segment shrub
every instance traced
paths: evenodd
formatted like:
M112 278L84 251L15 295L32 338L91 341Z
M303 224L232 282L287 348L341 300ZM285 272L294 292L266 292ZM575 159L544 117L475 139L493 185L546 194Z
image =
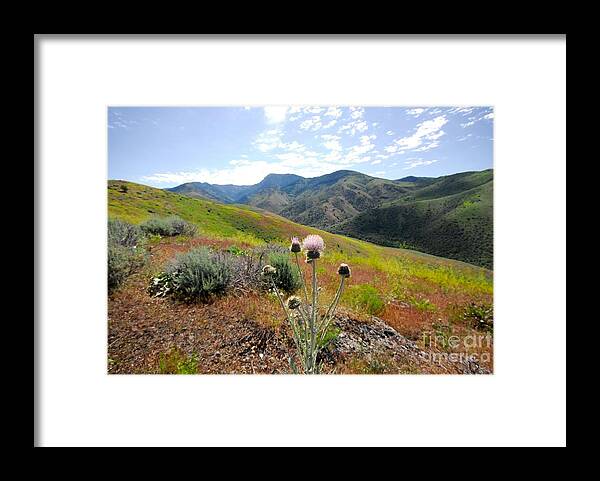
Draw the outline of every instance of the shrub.
M277 270L273 277L273 281L278 288L288 294L294 293L296 291L301 287L301 281L297 266L292 263L288 254L274 253L270 254L268 259L270 264Z
M479 304L472 302L465 307L461 317L472 328L480 330L489 331L493 330L493 308L491 305Z
M247 252L244 250L234 245L230 246L225 250L229 253L235 256L243 256L247 255Z
M186 221L176 216L172 216L164 218L154 216L144 222L140 226L141 230L146 234L166 236L167 237L180 235L193 236L197 233L197 227L193 224Z
M199 300L206 301L212 296L224 294L231 287L233 279L233 264L230 256L223 253L214 252L204 246L179 255L168 265L165 272L167 281L170 286L170 291L173 296L182 300L189 301Z
M383 310L385 303L381 298L377 289L370 285L363 284L361 285L351 286L347 291L346 299L348 300L349 304L356 308L364 311L372 315L376 315Z
M144 264L145 260L144 252L133 247L128 247L113 243L109 243L108 248L108 288L110 292L119 287L125 280L125 279Z
M128 276L144 264L145 260L145 254L143 249L138 247L141 240L141 233L138 227L127 223L117 219L109 219L107 226L108 249L107 264L107 279L109 292L111 292L122 284Z
M134 247L140 242L141 236L141 232L140 228L136 226L117 219L108 219L108 241L109 245L118 245L126 247Z

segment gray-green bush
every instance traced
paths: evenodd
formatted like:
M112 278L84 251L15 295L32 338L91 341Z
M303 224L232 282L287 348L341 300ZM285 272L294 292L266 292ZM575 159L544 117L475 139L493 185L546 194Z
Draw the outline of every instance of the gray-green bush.
M186 221L177 216L161 217L154 216L147 220L140 225L142 231L147 234L159 235L168 237L181 235L190 236L196 235L197 231L197 227L193 224Z
M107 226L108 247L107 268L107 280L109 292L111 292L120 286L125 280L130 275L143 265L145 261L145 250L140 246L142 240L140 228L117 219L109 219Z
M301 286L301 281L300 274L297 267L292 263L288 252L284 253L280 253L271 253L268 257L268 263L276 269L276 273L272 276L272 280L278 288L287 294L291 294L297 291Z
M142 234L139 227L128 223L118 219L108 219L108 241L109 245L118 245L128 247L134 247L140 242Z
M167 266L165 273L169 282L171 294L176 298L186 301L200 300L205 301L211 297L217 295L225 294L232 285L234 274L234 266L231 256L227 254L212 251L204 246L179 255Z
M145 258L143 251L138 251L132 247L128 247L116 244L108 244L108 288L110 292L119 287L125 280L129 276L144 264Z

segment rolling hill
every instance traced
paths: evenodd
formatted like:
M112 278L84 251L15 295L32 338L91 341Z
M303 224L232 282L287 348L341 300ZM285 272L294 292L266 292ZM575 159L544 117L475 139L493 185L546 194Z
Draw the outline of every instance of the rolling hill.
M325 307L334 297L339 283L338 266L343 261L352 267L352 275L341 299L328 357L333 372L365 374L384 373L487 373L493 370L493 344L469 347L466 353L477 356L477 362L461 360L463 346L431 345L431 334L462 336L483 335L477 323L481 312L489 312L493 297L493 276L490 270L462 262L405 249L382 246L305 226L254 206L222 203L188 196L125 181L110 180L107 191L109 218L138 224L152 217L176 215L197 226L198 232L192 235L145 237L135 249L145 260L108 299L108 372L125 374L144 373L290 373L288 359L293 352L280 307L272 295L259 290L234 290L209 302L184 303L150 294L148 287L177 256L203 246L217 252L252 260L269 243L288 245L291 235L303 237L310 233L321 234L327 246L318 263L319 299ZM454 353L458 362L426 356Z
M436 178L417 177L411 176L396 180L380 179L356 172L344 170L313 178L305 178L290 174L270 174L259 183L251 186L215 185L204 183L188 183L167 190L187 196L224 202L245 204L272 212L302 224L389 246L405 246L432 254L460 260L491 268L493 253L493 169L477 172L467 172Z

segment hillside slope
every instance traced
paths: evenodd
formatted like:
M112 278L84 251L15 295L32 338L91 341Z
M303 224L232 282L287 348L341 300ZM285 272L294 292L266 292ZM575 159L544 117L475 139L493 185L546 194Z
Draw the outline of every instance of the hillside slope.
M410 199L396 201L380 207L368 210L345 222L331 227L332 231L384 245L394 246L407 245L418 250L448 257L491 268L493 263L493 184L491 180L483 184L468 190L436 198L428 198L439 186L431 186L431 191L415 194L416 200Z
M487 267L492 266L493 208L493 169L479 172L465 172L437 178L406 177L398 180L381 179L353 171L343 170L313 178L305 178L295 175L270 174L258 184L250 186L223 186L200 183L185 184L168 190L186 195L210 199L228 203L241 203L279 214L295 222L389 246L407 246L436 255L452 258Z
M313 233L318 233L324 238L331 256L338 255L351 256L361 262L384 262L390 258L397 258L403 262L416 263L423 267L444 268L456 269L458 277L468 273L487 279L491 279L491 272L463 262L442 258L411 250L381 246L299 224L278 215L249 206L224 204L204 199L194 198L139 184L118 180L108 180L108 212L109 216L137 224L155 215L161 216L176 215L196 224L202 236L236 240L252 245L259 245L269 242L278 242L287 243L292 235L301 237Z
M177 215L197 225L198 235L169 237L151 236L139 244L147 256L145 265L128 277L121 287L108 296L108 370L112 373L290 373L288 360L293 344L277 301L259 288L230 292L211 301L188 304L153 295L147 290L153 279L179 254L204 246L216 251L255 256L269 243L289 244L289 237L318 233L325 239L326 249L318 263L319 301L324 307L333 300L339 284L338 266L342 261L351 265L352 273L341 299L332 334L332 343L326 354L327 372L367 374L382 373L468 373L493 371L493 339L478 324L481 313L491 313L493 290L492 272L487 269L410 250L382 246L304 226L252 206L224 204L123 181L108 181L108 216L137 224L153 216ZM444 340L451 335L463 339L479 336L490 341L471 345L450 346ZM456 356L457 361L449 361L448 355ZM432 335L441 340L432 344Z

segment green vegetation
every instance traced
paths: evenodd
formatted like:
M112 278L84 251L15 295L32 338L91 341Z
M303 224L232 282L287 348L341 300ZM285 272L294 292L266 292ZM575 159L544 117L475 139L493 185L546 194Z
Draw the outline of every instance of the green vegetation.
M145 263L146 258L144 250L142 247L137 248L141 241L141 233L137 227L117 219L109 219L108 226L107 277L108 289L110 293L123 284L125 280Z
M461 317L462 320L466 322L468 326L478 330L489 331L493 331L493 309L492 305L486 304L479 304L472 302L465 307Z
M297 176L271 174L255 186L220 186L203 183L184 184L170 190L187 195L213 199L228 203L235 202L243 203L279 214L296 222L384 245L412 249L459 260L491 268L493 251L492 228L493 171L489 169L481 172L467 172L436 178L423 178L409 177L399 180L380 179L352 171L340 171L310 179Z
M301 278L297 268L290 260L289 253L273 253L269 255L268 262L271 265L277 270L273 277L273 281L278 288L287 294L291 294L298 290L301 286Z
M159 358L159 374L198 374L198 358L196 354L192 354L191 356L187 356L176 350L175 350L165 354L161 354Z
M348 305L372 315L376 315L380 313L386 305L376 288L370 285L363 284L361 285L354 285L349 287L344 295L344 298Z
M213 296L225 294L231 286L234 277L233 266L230 256L223 253L214 252L204 246L176 256L174 260L168 264L163 277L163 282L168 288L171 295L178 299L186 301L207 300ZM153 281L152 287L157 284Z
M487 176L488 181L469 190L432 199L431 195L440 195L457 190L456 183L451 183L446 191L436 184L428 186L426 193L418 192L410 197L401 199L361 213L349 220L332 227L334 231L380 244L394 246L400 242L414 249L491 268L493 261L493 184L491 173ZM476 178L482 180L482 173L475 173ZM464 186L467 179L463 179L459 186Z
M198 227L198 235L204 238L225 239L238 249L247 251L253 247L263 247L274 242L286 247L292 234L303 237L310 233L317 233L323 237L327 246L327 252L323 261L335 264L346 262L353 266L385 274L394 284L400 282L407 283L414 279L437 286L448 291L457 291L472 294L492 294L492 278L491 271L460 262L428 255L417 251L385 247L300 225L274 214L266 212L257 212L246 206L226 205L206 200L191 198L163 190L124 181L108 181L108 204L109 216L131 223L138 224L158 215L167 216L175 215ZM128 186L127 193L122 192L122 185Z
M186 221L177 216L170 216L165 218L154 216L140 224L140 228L145 234L165 236L171 237L183 235L193 237L197 232L197 227L193 224Z

